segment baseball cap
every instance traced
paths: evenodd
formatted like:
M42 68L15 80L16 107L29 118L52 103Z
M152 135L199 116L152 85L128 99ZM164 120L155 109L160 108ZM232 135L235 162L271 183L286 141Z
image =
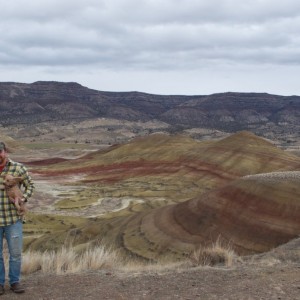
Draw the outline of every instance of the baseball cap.
M6 146L4 142L0 142L0 151L5 150L6 152Z

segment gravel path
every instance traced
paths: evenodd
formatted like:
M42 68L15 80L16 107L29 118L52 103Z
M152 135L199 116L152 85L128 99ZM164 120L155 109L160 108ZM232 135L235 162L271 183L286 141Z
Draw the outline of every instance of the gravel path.
M280 265L264 267L252 266L240 266L232 269L202 268L196 268L183 271L175 271L163 274L134 274L118 273L107 271L68 275L34 275L24 278L23 282L26 287L26 292L21 295L14 294L8 289L1 299L53 299L57 300L64 299L72 299L76 300L89 299L126 299L130 300L147 299L159 300L190 299L199 299L203 300L218 299L251 300L262 299L269 300L274 299L295 300L300 299L300 264Z

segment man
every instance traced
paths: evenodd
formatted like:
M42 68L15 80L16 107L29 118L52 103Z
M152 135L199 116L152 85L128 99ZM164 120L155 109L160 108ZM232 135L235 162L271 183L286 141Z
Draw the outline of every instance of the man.
M15 162L8 158L7 148L4 142L0 142L0 295L4 294L5 275L5 271L3 255L3 238L5 237L7 242L9 253L9 281L11 290L16 293L23 293L25 290L20 283L21 264L21 260L23 241L23 222L21 216L18 215L16 207L9 199L2 183L4 175L9 174L15 176L20 176L23 180L22 184L24 188L23 194L23 198L18 199L23 202L27 202L27 199L31 197L34 187L32 180L28 173L26 167L22 164Z

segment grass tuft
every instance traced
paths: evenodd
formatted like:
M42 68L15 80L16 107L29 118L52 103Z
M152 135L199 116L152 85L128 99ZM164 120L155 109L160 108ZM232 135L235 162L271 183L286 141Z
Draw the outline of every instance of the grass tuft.
M229 245L224 245L221 241L219 237L214 244L204 247L202 246L198 247L190 256L191 263L195 266L207 266L224 265L227 267L231 267L233 264L236 255L231 246Z

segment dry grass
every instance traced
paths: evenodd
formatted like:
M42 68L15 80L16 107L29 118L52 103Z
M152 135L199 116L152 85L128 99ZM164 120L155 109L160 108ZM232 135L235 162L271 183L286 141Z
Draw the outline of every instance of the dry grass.
M157 272L161 273L170 270L178 269L190 266L187 262L177 262L163 263L159 262L153 263L147 263L132 259L125 258L116 251L100 246L94 248L90 248L80 254L76 253L72 247L67 247L63 246L58 252L52 251L38 252L29 250L23 254L22 269L22 275L28 275L37 272L41 272L44 274L60 274L75 273L93 270L118 270L123 272L134 273Z
M72 246L64 246L58 251L49 251L41 252L29 250L23 254L22 267L22 275L28 275L37 272L45 274L59 274L76 273L84 271L95 270L117 270L131 273L150 272L163 273L172 270L186 269L191 267L200 266L212 266L218 264L232 266L235 255L231 248L222 246L219 240L210 247L204 248L200 248L193 252L189 260L178 262L161 262L147 263L132 259L125 258L118 252L100 245L94 248L89 248L78 254Z
M22 264L22 274L30 274L39 271L45 274L51 274L49 273L59 274L74 273L82 271L91 270L108 269L115 268L119 265L120 261L118 254L116 252L101 246L93 249L88 249L82 253L77 254L72 247L67 247L63 246L58 252L52 251L39 252L30 250L24 253Z
M163 273L176 270L177 271L200 266L214 266L219 264L231 267L237 257L232 249L228 244L224 246L219 237L217 241L208 247L199 247L190 255L189 259L175 262L171 261L143 262L137 259L125 257L117 251L100 244L94 247L90 247L83 251L78 252L71 242L64 245L57 251L46 251L42 252L31 250L24 252L22 258L22 275L28 275L36 272L40 272L44 274L55 274L59 275L71 273L76 273L93 270L117 270L122 272L135 274L138 273ZM5 239L3 251L6 269L8 270L8 251Z
M224 265L228 267L232 266L234 262L234 259L237 257L235 253L230 245L225 245L221 241L219 237L214 244L213 242L212 245L205 247L200 246L192 253L190 257L191 261L194 266L207 266Z
M219 264L231 267L236 256L233 250L228 246L223 247L219 238L211 247L200 247L192 253L189 260L178 262L161 262L147 263L132 259L125 258L116 251L102 246L98 246L94 248L89 248L81 253L77 253L72 246L63 246L58 252L52 251L38 252L29 250L23 254L22 274L27 275L38 271L47 274L59 274L76 273L91 270L119 270L123 272L137 273L142 272L154 272L163 273L172 270L184 269L197 266L213 266Z

